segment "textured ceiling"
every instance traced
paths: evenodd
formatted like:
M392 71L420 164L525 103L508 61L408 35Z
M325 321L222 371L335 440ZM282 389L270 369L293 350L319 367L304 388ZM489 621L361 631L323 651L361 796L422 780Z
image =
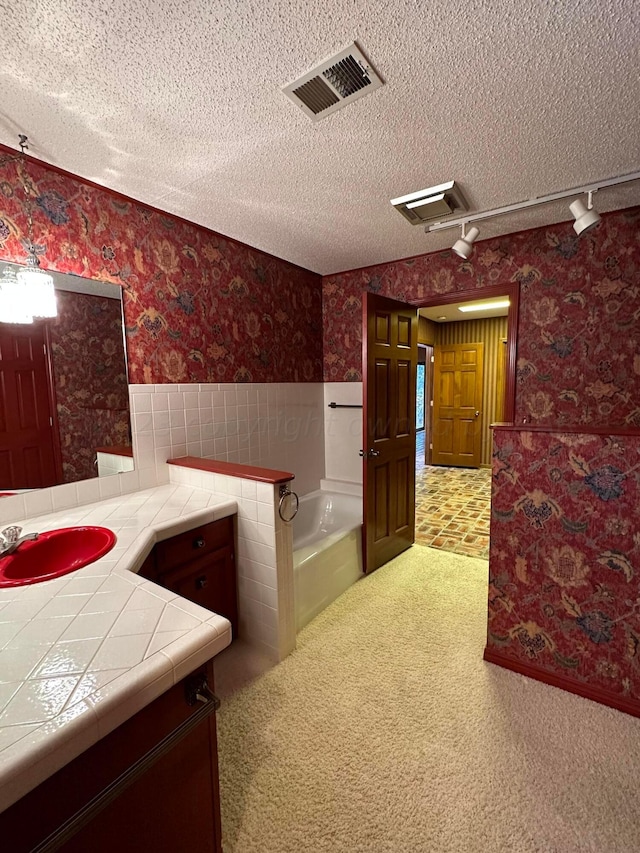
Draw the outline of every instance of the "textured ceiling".
M15 148L19 131L28 134L33 156L323 274L446 248L458 237L458 229L425 234L423 227L410 225L391 206L388 199L452 179L460 183L473 210L483 210L640 170L640 4L635 0L421 0L296 2L292 0L39 0L0 2L0 141ZM382 88L314 124L281 93L280 88L355 39L386 83ZM480 239L571 218L566 203L558 203L480 223ZM640 180L621 188L597 192L594 203L601 212L640 203Z

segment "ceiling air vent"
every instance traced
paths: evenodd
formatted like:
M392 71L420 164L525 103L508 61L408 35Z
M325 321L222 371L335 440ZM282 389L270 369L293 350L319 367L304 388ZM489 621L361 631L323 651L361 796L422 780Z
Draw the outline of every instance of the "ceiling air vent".
M383 82L372 68L359 48L353 43L339 53L333 56L281 90L314 121L321 119L383 85Z
M468 205L459 187L454 180L446 183L413 193L391 200L391 204L413 225L418 225L442 219L452 214L468 210Z

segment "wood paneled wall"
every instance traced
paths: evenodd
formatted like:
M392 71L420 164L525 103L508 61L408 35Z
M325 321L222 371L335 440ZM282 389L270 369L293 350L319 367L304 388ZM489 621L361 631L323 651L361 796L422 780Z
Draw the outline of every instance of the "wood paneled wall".
M438 324L422 316L419 316L418 341L419 344L428 345L434 345L437 336Z
M484 342L483 400L482 405L482 465L491 466L492 436L489 426L496 420L499 357L504 346L501 342L507 335L507 317L477 319L438 324L436 330L436 344L465 344L477 342Z

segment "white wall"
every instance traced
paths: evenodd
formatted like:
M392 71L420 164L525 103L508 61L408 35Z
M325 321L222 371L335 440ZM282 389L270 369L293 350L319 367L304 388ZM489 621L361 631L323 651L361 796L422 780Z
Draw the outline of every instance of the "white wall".
M333 382L324 384L324 442L325 480L362 484L363 478L362 460L359 455L362 445L362 409L332 409L328 407L330 402L362 405L362 382Z

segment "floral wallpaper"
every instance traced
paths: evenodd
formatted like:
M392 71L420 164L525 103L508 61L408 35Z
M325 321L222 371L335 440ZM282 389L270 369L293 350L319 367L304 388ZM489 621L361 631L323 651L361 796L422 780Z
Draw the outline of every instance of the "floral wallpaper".
M493 477L490 557L488 647L505 656L569 680L632 699L640 699L640 599L637 592L640 574L640 436L496 430L494 438Z
M51 324L51 346L64 482L72 482L97 476L96 448L101 446L130 445L129 400L122 331L122 321L119 300L83 294L59 291L57 295L59 315Z
M516 422L549 425L640 426L640 337L635 332L640 321L640 207L604 216L599 227L577 239L569 222L479 242L468 262L446 251L323 278L324 346L324 381L361 380L361 292L365 290L417 304L431 296L515 282L521 284L517 360Z
M322 381L321 276L185 221L159 212L28 160L26 171L34 223L34 242L38 244L42 266L124 286L129 378L132 383L218 382L290 382ZM0 146L0 258L21 263L25 256L23 241L27 231L27 198L18 177L16 153Z

